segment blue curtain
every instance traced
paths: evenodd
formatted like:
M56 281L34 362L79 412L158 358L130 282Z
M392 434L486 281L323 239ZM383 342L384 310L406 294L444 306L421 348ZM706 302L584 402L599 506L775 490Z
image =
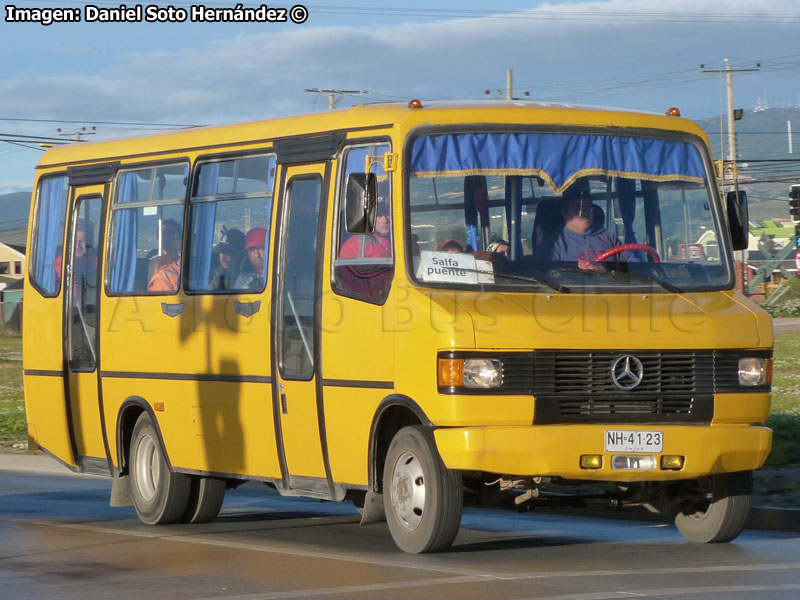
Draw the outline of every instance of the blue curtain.
M204 290L209 288L212 257L213 242L216 217L216 202L199 202L192 205L192 218L193 222L191 244L188 287L192 290ZM199 177L197 192L197 196L209 196L217 194L219 179L219 163L210 163L202 166Z
M61 273L56 274L55 263L59 250L59 246L63 241L67 202L67 177L56 177L44 180L41 185L40 190L38 213L38 224L36 251L34 266L34 278L38 285L49 295L56 294L60 286Z
M110 289L111 293L125 293L134 291L137 261L137 209L118 210L114 214L113 247L112 251ZM136 173L131 172L120 175L117 204L136 202L138 189Z
M704 182L706 177L703 160L697 148L689 143L671 140L607 135L539 133L473 133L420 136L412 144L410 174L423 177L446 175L535 175L547 180L558 193L579 177L596 173L627 175L654 181L670 181L674 180Z

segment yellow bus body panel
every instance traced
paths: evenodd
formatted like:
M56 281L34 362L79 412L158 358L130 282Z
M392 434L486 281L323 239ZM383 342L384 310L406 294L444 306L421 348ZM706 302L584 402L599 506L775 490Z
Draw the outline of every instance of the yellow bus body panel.
M275 438L272 423L272 406L264 399L264 385L255 383L236 383L110 378L103 379L107 422L115 422L119 405L132 395L148 399L150 404L163 403L163 410L154 411L172 467L179 469L267 477L281 476L275 453ZM115 464L119 463L116 446L112 450Z
M75 467L76 463L70 440L66 407L64 399L64 384L61 378L30 375L24 375L24 392L26 399L26 416L28 427L30 449L43 449L70 466Z

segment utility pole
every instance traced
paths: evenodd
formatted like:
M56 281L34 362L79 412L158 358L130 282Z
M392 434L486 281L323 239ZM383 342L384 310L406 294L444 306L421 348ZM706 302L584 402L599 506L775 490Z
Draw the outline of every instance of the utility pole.
M520 98L514 98L513 91L513 69L507 69L506 76L506 90L505 99L508 101L517 100ZM496 94L499 98L491 98L494 99L498 99L502 98L502 90L496 89ZM492 90L486 90L484 94L488 96L492 95ZM524 95L526 97L530 97L530 92L525 90Z
M760 70L760 63L757 63L756 68L731 69L728 57L724 58L725 66L724 71L726 75L728 123L728 163L727 167L721 148L720 163L720 173L723 188L725 184L725 179L728 169L731 170L733 190L738 195L738 172L736 166L736 154L735 121L733 103L733 90L732 73L737 72L754 72ZM742 291L747 294L748 287L746 266L746 251L739 251L739 260L741 267ZM705 65L700 64L701 71L705 73L721 73L724 69L705 69Z
M354 94L361 94L368 95L372 92L365 90L349 90L327 89L310 88L303 91L308 92L321 94L328 94L328 100L329 110L334 110L337 102L347 95Z
M721 166L720 173L722 180L722 185L724 186L727 172L730 168L732 176L734 189L738 189L738 179L736 167L736 146L734 109L733 106L733 82L732 77L733 73L748 72L756 72L760 70L760 63L757 63L756 68L746 68L732 69L727 56L723 59L725 63L724 68L716 69L706 69L704 64L700 64L701 72L706 73L720 73L725 72L726 76L727 98L728 147L727 167L725 164L725 158L722 154L722 147L720 156Z

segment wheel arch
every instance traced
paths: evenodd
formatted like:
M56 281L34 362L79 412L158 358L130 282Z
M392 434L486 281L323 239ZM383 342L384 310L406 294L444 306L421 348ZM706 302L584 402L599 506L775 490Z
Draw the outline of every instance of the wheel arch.
M405 426L414 425L422 425L430 428L433 424L419 405L410 397L400 394L395 394L385 397L377 408L373 418L370 431L368 464L369 472L369 491L381 492L381 477L388 448L395 433Z
M152 407L145 399L139 396L129 396L121 405L117 416L116 441L120 475L128 475L128 459L131 445L134 426L142 413L147 413L153 424L161 451L170 472L174 472L168 455L158 420Z

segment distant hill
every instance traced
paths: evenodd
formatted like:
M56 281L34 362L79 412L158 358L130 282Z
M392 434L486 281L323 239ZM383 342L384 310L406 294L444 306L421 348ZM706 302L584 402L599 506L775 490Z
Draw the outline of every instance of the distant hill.
M31 196L31 192L15 192L0 195L0 230L10 230L27 228L29 213Z
M757 112L745 111L742 120L735 122L737 153L739 161L739 185L748 192L751 220L761 220L773 217L788 217L788 195L791 185L800 183L800 108L772 109ZM712 118L696 121L708 134L714 158L720 158L720 118ZM789 141L787 122L791 122L793 154L789 154ZM723 116L723 138L727 156L727 121ZM779 160L784 162L765 163L755 162L765 160Z

